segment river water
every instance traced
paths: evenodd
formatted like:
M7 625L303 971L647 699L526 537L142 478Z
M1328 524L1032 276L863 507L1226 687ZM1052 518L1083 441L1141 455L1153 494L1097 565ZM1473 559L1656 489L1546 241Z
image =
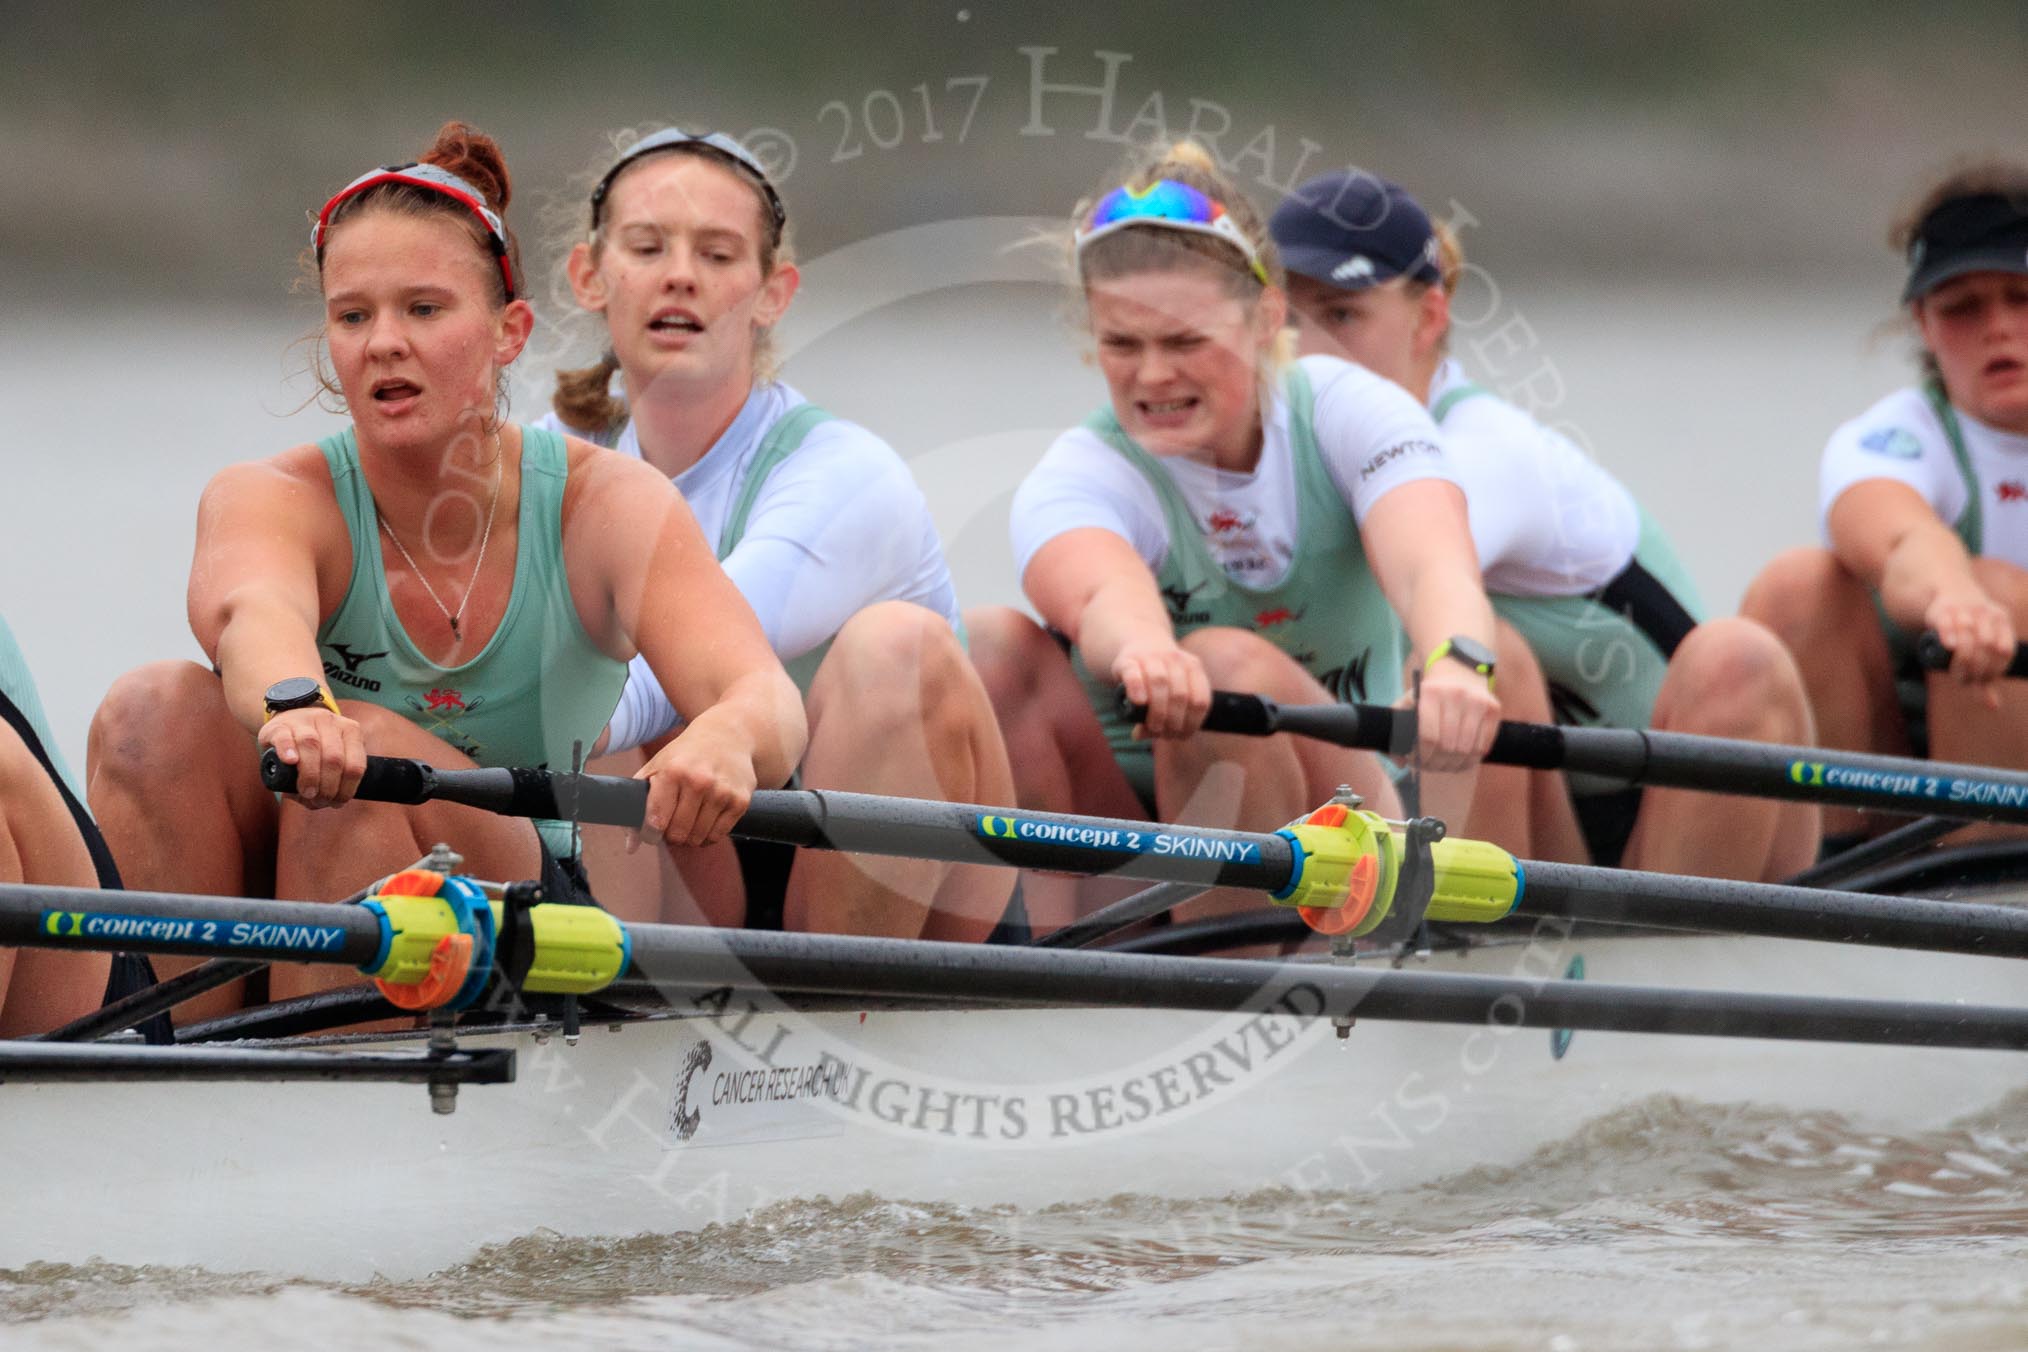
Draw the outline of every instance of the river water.
M415 1282L342 1287L186 1271L43 1267L0 1275L0 1341L10 1349L425 1346L445 1352L559 1347L749 1349L996 1347L1533 1349L1855 1348L2014 1349L2028 1344L2028 1093L2016 1093L1972 1126L1901 1138L1864 1133L1839 1118L1657 1098L1598 1120L1515 1168L1477 1170L1394 1194L1271 1191L1195 1203L1122 1196L1097 1205L1031 1211L957 1208L869 1196L787 1203L699 1233L594 1241L539 1235L488 1250L467 1266Z
M2028 1347L2028 1095L2017 1094L1975 1125L1904 1139L1751 1105L1655 1100L1596 1122L1517 1168L1478 1171L1397 1194L1266 1193L1189 1204L1123 1196L1101 1206L1035 1211L924 1206L902 1196L791 1203L697 1234L588 1241L533 1235L424 1282L345 1287L191 1271L40 1267L0 1274L0 1347L19 1348L240 1347L637 1348L1090 1347L1688 1348ZM0 325L0 397L18 418L0 535L5 611L37 670L60 744L80 770L90 711L118 672L152 657L195 654L181 610L198 491L218 466L318 436L340 420L311 410L288 343L310 316L141 306L131 311L37 312ZM1532 395L1579 430L1673 532L1715 611L1728 609L1767 557L1813 536L1815 458L1829 428L1904 377L1895 345L1870 342L1885 295L1700 288L1581 289L1517 282L1486 294L1458 349L1484 379ZM812 261L788 341L791 377L814 398L885 433L911 460L938 514L966 602L1015 599L1004 521L1008 494L1054 433L1084 415L1100 392L1062 323L1043 259L1008 248L1032 223L1005 220L867 242L846 256ZM545 325L515 397L521 415L540 409L540 366L591 351ZM1996 1053L1995 1099L2024 1082Z

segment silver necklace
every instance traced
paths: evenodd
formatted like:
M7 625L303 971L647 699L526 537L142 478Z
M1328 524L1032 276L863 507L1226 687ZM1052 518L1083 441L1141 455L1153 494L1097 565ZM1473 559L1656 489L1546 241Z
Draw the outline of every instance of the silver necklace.
M504 474L504 464L500 456L500 436L497 427L494 434L496 478L473 572L455 612L449 609L427 579L375 503L376 517L380 526L446 620L455 640L461 642L461 619L483 564L486 550L497 509L497 504Z

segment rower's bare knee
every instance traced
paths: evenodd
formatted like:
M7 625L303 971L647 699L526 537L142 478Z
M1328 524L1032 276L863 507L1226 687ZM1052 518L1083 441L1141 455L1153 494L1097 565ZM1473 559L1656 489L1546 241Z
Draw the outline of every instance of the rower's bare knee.
M909 602L887 602L861 610L841 629L811 685L807 704L813 736L836 748L841 727L850 745L880 748L891 755L909 747L919 747L933 765L991 720L990 708L953 629L941 615ZM823 760L821 750L811 763Z
M1655 726L1669 730L1719 736L1795 742L1812 741L1813 729L1801 676L1791 652L1764 625L1742 617L1725 617L1698 625L1682 642L1671 661L1655 711Z
M1752 581L1742 603L1741 614L1765 626L1792 650L1813 641L1826 632L1838 632L1863 619L1869 628L1874 628L1872 599L1864 585L1825 548L1806 547L1788 550L1771 561Z
M213 761L222 755L244 753L252 764L252 745L229 712L218 675L189 661L164 660L132 670L116 680L95 712L88 734L87 774L95 792L102 786L117 791L141 791L189 776L193 762ZM241 736L221 738L227 730Z
M1202 661L1213 688L1244 691L1288 702L1315 702L1328 697L1288 654L1257 634L1233 627L1213 626L1195 630L1181 639L1179 645Z
M1017 720L1044 698L1051 674L1067 665L1057 641L1038 622L1012 607L992 606L969 610L964 614L972 663L1003 726Z
M1518 630L1504 620L1497 620L1495 629L1496 695L1500 702L1503 720L1547 723L1552 717L1545 678L1536 655L1531 646Z

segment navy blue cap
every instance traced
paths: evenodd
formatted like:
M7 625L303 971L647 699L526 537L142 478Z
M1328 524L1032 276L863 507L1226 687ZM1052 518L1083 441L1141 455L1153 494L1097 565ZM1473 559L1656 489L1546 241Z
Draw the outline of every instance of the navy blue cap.
M1287 270L1346 290L1364 289L1403 276L1430 283L1440 280L1435 236L1428 215L1402 187L1363 171L1351 170L1318 176L1302 184L1274 213L1269 226Z
M1916 300L1943 283L1973 272L1991 271L2028 275L2028 200L1999 193L1979 193L1950 199L1936 206L1922 221L1908 250L1910 272L1903 293L1904 303Z

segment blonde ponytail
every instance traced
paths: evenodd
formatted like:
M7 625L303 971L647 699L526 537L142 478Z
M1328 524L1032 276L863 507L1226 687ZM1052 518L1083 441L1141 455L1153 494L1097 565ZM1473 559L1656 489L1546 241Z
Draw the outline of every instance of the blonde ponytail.
M611 395L611 381L620 368L616 355L609 349L594 366L583 368L557 371L552 408L567 426L597 439L624 423L628 415L625 403Z

